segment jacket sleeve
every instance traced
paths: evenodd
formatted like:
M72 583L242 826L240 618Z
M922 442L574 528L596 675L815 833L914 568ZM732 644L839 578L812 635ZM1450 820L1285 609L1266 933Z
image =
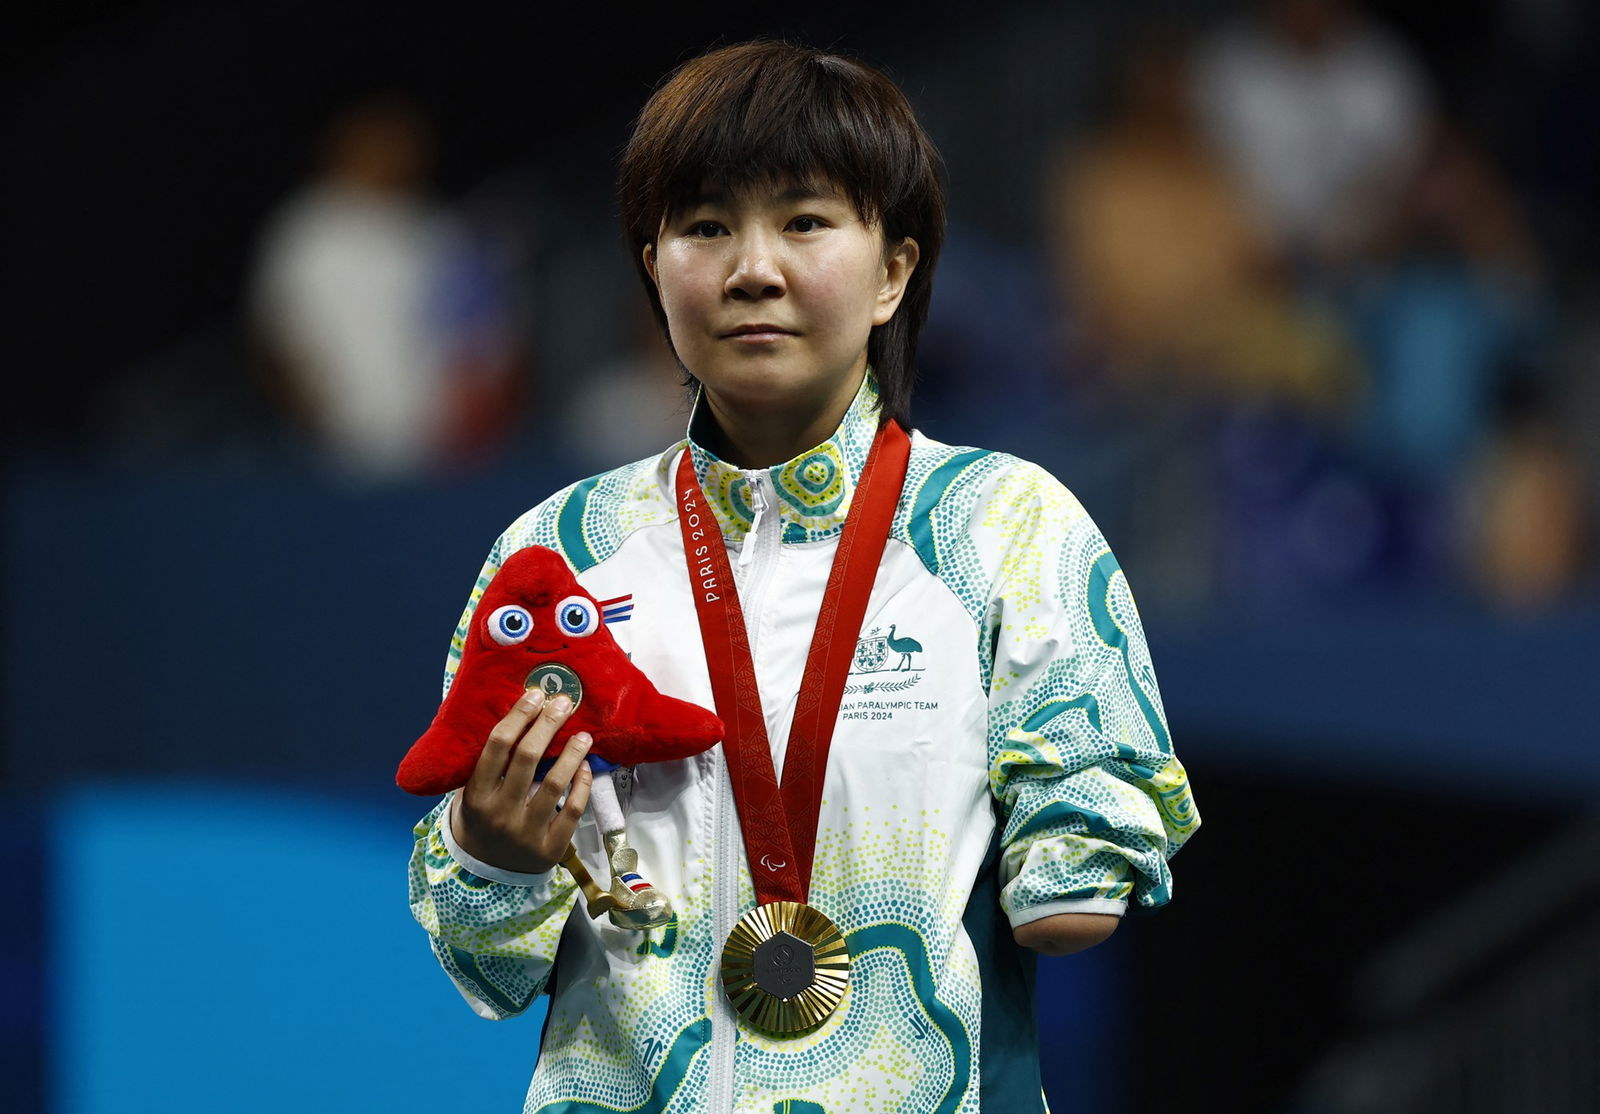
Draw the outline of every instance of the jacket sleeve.
M984 631L993 652L989 688L988 773L1002 823L1001 904L1014 927L1059 912L1123 913L1130 902L1151 909L1168 901L1173 883L1167 862L1200 824L1183 767L1174 754L1144 635L1127 581L1100 533L1076 499L1049 474L1032 465L1020 465L1001 477L982 509L984 529L1004 539Z
M509 872L475 860L456 844L449 823L451 794L447 796L416 824L408 879L410 907L414 917L428 933L435 957L477 1014L495 1021L523 1012L544 991L552 970L559 939L575 900L576 885L561 867L540 875ZM512 552L522 519L490 551L456 629L445 668L444 691L447 695L476 606L507 553Z
M416 824L409 870L409 894L412 914L429 935L435 957L476 1013L494 1021L521 1013L546 989L563 927L575 901L576 885L560 867L544 874L515 874L477 862L456 846L449 827L449 795Z

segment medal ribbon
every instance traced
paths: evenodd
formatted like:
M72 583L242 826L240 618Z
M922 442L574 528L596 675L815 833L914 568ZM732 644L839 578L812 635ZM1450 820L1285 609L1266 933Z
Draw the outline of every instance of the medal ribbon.
M723 744L758 901L807 901L827 759L841 699L876 574L906 474L910 448L909 435L893 420L879 428L860 478L838 544L810 646L785 757L781 790L772 757L745 623L722 534L697 481L690 452L685 450L676 475L679 521L717 712L727 729Z

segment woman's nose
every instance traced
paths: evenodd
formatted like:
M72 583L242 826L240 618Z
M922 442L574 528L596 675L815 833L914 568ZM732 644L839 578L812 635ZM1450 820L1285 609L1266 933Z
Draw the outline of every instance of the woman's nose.
M727 295L735 300L755 300L780 297L785 293L786 287L777 244L766 236L740 237L736 242L736 252L724 288Z

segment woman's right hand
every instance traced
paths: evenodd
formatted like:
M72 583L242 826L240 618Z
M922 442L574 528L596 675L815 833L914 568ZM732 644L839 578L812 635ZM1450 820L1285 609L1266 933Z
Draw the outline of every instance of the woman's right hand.
M578 822L588 803L592 774L584 759L593 740L584 732L573 735L542 781L535 781L536 770L556 732L573 711L570 699L562 694L548 701L538 688L528 690L493 729L470 778L452 801L451 830L461 849L480 861L512 872L546 873L564 856ZM565 793L565 805L556 807Z

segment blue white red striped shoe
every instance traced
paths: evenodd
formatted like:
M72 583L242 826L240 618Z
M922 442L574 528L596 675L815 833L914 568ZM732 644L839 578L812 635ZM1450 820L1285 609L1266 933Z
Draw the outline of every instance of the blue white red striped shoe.
M638 873L638 854L628 845L625 831L606 832L605 843L612 875L609 895L614 901L607 913L613 923L625 929L639 930L666 925L673 913L669 899Z

